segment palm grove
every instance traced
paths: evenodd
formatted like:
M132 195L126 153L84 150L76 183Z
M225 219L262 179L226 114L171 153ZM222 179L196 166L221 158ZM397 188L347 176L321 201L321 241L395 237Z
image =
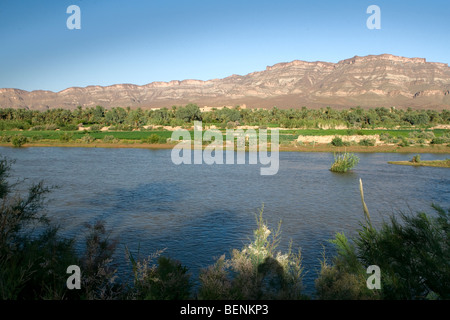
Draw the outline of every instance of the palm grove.
M154 109L128 108L116 107L108 109L101 106L82 108L81 106L73 110L59 108L42 111L10 108L0 109L0 130L20 129L25 130L76 130L78 125L96 125L113 126L118 130L127 130L148 125L182 126L196 120L201 120L205 123L216 124L223 127L237 125L257 125L261 126L273 124L286 128L318 128L322 126L339 126L366 128L373 128L378 127L389 128L411 126L419 126L423 127L450 123L450 111L446 109L441 111L435 110L422 110L387 108L380 108L364 109L359 107L339 110L330 108L310 109L304 107L300 109L280 109L276 107L269 109L242 109L238 106L231 108L218 108L203 112L194 104L189 104L185 106L174 106L170 108Z

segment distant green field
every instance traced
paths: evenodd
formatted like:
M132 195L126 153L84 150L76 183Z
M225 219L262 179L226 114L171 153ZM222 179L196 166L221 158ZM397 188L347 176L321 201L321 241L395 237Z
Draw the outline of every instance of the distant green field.
M139 140L147 138L154 134L164 138L170 138L172 135L172 131L154 130L156 131L121 131L91 132L69 131L0 131L0 136L11 136L19 134L32 139L39 140L59 140L62 135L67 134L72 135L72 140L80 139L87 134L97 139L102 139L106 136L113 136L118 139L123 140ZM387 133L394 137L400 138L403 137L407 138L410 133L418 130L372 130L368 129L358 130L336 129L307 129L303 130L280 130L280 142L285 141L294 141L299 135L308 136L314 136L339 135L343 136L348 135L374 135L383 133ZM437 138L450 130L437 129L439 130L431 130ZM226 140L226 130L220 130L223 134L223 139ZM190 130L191 138L192 140L194 132Z
M67 134L71 134L73 139L79 139L88 134L89 135L97 139L102 139L106 136L113 136L118 139L125 140L138 140L149 137L153 134L156 134L161 137L170 138L173 132L167 131L136 131L124 132L120 131L114 132L91 132L69 131L2 131L0 135L7 135L11 136L19 134L31 138L36 137L40 139L59 140L62 135Z

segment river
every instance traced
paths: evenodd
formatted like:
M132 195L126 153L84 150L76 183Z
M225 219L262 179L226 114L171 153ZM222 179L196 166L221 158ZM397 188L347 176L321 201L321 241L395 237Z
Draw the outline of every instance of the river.
M387 161L410 160L414 154L384 153L359 153L360 162L354 170L345 174L339 174L328 171L334 159L332 153L314 153L280 152L279 173L269 176L260 175L260 164L224 165L176 165L171 162L171 150L38 147L34 148L18 148L0 147L0 154L16 161L12 168L11 181L26 178L25 184L43 180L47 186L59 186L48 196L47 213L60 226L63 235L82 239L83 223L103 219L112 236L120 240L115 256L120 272L130 271L125 259L125 245L133 252L139 251L144 257L160 249L166 248L165 254L179 260L189 268L195 280L200 269L213 263L214 259L248 243L256 224L255 216L264 204L264 216L270 228L275 230L280 220L282 233L280 250L285 251L291 239L294 250L301 248L306 275L304 281L307 292L312 290L324 248L329 254L333 249L329 242L336 232L343 232L350 236L355 233L364 218L359 190L359 178L363 181L366 202L374 225L378 225L392 214L422 211L432 213L431 202L450 209L450 170L446 168L417 167L392 165ZM421 154L421 160L436 160L449 158L448 154Z

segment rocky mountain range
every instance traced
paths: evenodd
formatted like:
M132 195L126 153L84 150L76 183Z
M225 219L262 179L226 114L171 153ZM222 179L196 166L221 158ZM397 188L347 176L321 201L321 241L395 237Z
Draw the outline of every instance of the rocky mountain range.
M30 91L8 88L0 89L0 107L42 109L59 107L72 109L78 106L131 107L151 108L196 103L201 107L206 106L212 107L245 105L249 108L263 108L276 106L280 108L300 108L304 106L311 108L330 106L340 108L357 107L390 107L423 109L427 108L434 109L450 108L450 69L447 63L428 62L423 58L408 58L384 54L382 55L357 56L336 63L295 61L268 66L265 70L243 75L232 75L225 78L205 81L197 80L190 80L163 82L153 82L145 85L121 84L106 86L73 87L57 92L38 90Z

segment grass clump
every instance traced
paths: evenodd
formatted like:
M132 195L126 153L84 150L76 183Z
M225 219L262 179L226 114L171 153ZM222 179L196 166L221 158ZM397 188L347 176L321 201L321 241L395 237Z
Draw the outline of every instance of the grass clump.
M334 156L334 162L330 169L333 172L344 173L353 168L359 163L359 157L352 153L345 152L343 153L335 153Z
M336 136L336 137L333 138L331 142L331 145L339 147L348 145L348 143L345 143L342 139L342 138Z
M60 134L59 140L63 142L68 142L72 140L73 140L73 133L69 132L64 132L61 136Z
M262 217L263 208L261 208L257 223L257 228L254 232L254 238L252 242L240 250L233 250L230 259L226 259L224 255L219 258L214 265L202 270L199 279L201 284L198 294L198 299L209 300L215 300L228 299L237 300L272 299L303 299L302 288L303 271L301 253L293 253L290 245L287 253L283 254L276 250L280 240L280 225L276 231L270 230Z
M375 146L375 140L373 139L363 139L359 141L359 145L362 146Z
M82 136L80 140L81 140L82 143L91 143L95 141L96 139L96 138L88 134L86 134Z
M114 135L105 135L102 140L105 143L118 143L120 140L114 137Z
M419 154L414 156L413 157L411 161L411 162L415 163L419 163L421 162L421 158Z
M450 137L448 135L444 135L440 137L436 137L431 140L430 144L442 144L449 143L450 141Z
M157 144L163 144L167 142L167 138L164 137L154 133L149 136L150 137L144 138L142 138L141 141L142 143Z

